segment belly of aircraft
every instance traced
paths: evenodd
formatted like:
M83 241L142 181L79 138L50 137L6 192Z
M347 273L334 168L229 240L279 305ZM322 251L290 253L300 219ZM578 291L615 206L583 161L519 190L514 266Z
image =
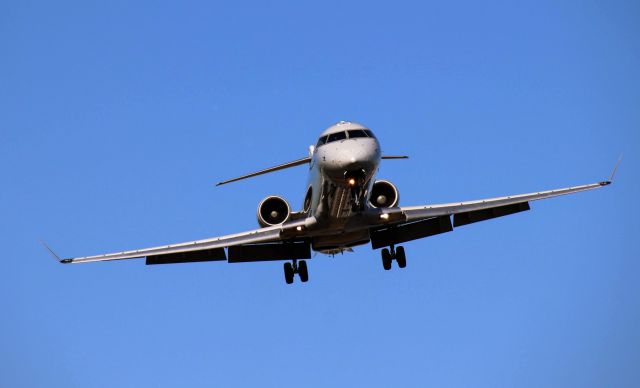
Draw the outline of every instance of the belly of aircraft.
M317 236L312 239L312 246L313 250L328 253L333 253L358 245L366 244L370 241L369 230L360 230L355 232L342 233L334 235Z
M365 208L366 189L367 185L351 187L334 185L325 181L322 197L323 209L318 215L323 231L312 238L312 248L316 251L332 254L342 251L354 246L365 244L370 241L369 231L367 227L358 227L354 222Z

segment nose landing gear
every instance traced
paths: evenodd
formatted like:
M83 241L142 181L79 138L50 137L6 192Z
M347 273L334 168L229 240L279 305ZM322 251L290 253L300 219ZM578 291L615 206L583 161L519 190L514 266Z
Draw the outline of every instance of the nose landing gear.
M299 275L301 282L307 282L309 278L307 265L306 261L302 260L299 263L296 259L291 262L284 263L284 270L285 280L287 284L291 284L294 280L294 276L296 273Z
M390 270L394 259L397 263L399 268L406 268L406 257L404 248L402 246L398 246L397 249L391 244L390 249L384 248L381 253L383 266L384 270Z

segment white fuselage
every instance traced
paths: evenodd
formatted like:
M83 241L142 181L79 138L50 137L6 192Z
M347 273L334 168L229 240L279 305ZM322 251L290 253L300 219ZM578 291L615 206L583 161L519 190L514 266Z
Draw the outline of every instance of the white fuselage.
M329 235L315 237L312 242L314 250L332 253L349 247L369 242L369 230L363 229L350 231L346 227L351 219L370 207L368 199L374 175L378 168L381 157L381 149L378 141L368 129L356 123L338 123L323 132L317 145L313 151L310 167L309 178L303 210L310 217L314 217L323 229L334 231Z

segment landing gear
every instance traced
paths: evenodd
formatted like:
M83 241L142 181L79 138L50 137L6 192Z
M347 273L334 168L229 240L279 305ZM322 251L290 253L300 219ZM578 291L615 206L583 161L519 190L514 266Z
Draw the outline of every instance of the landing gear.
M405 268L406 266L406 257L404 249L402 246L398 246L395 253L395 258L399 268Z
M284 270L285 280L287 284L291 284L294 280L294 276L296 273L299 275L301 282L307 282L309 278L307 265L306 261L302 260L298 263L297 260L293 260L293 262L288 262L284 263Z
M382 250L382 258L383 268L386 270L390 270L392 265L392 260L393 260L391 255L389 249L386 248Z
M289 262L285 262L287 263L284 263L284 270L285 280L287 284L289 284L293 283L294 277L294 271L292 265L293 264Z
M392 245L390 249L384 248L381 253L383 266L384 270L391 270L392 262L394 259L397 263L399 268L406 268L406 257L404 248L402 246L398 246L397 249Z
M298 268L298 272L301 282L307 282L309 278L307 265L306 261L303 260L299 262Z

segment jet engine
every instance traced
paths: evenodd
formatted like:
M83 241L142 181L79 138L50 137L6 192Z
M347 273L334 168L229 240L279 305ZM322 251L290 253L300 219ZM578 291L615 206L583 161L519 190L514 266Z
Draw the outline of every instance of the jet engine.
M399 202L399 193L395 185L388 181L384 180L377 180L373 184L369 198L370 205L376 208L388 208L397 206Z
M271 226L283 223L289 218L291 212L290 207L287 201L281 197L277 196L269 196L260 202L257 211L257 215L258 223L263 227Z

